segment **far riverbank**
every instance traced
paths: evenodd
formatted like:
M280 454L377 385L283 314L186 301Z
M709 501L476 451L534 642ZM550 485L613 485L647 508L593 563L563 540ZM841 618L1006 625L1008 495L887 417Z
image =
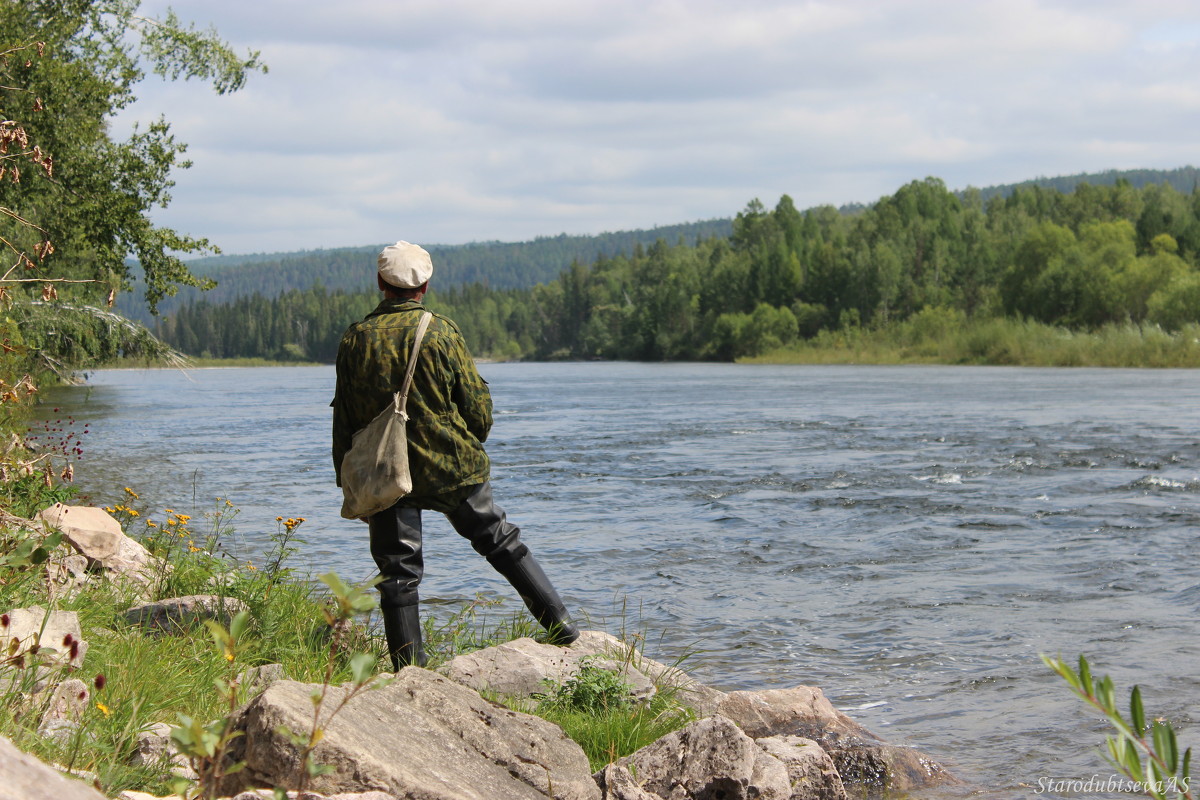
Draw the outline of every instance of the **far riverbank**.
M850 327L835 331L823 331L811 339L803 340L756 355L738 359L738 363L814 365L893 365L912 364L972 366L1154 368L1200 368L1200 326L1188 326L1174 334L1152 325L1108 325L1093 331L1080 332L1034 322L1000 318L968 320L952 314L928 310L907 321L876 330Z

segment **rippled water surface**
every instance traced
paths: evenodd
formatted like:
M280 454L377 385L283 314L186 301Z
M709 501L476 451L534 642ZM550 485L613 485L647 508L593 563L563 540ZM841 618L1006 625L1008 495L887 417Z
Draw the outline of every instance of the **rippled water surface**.
M496 494L570 602L611 626L624 603L631 627L645 627L650 654L669 660L688 651L693 674L724 689L820 685L838 707L888 739L917 746L946 762L987 798L1033 797L1042 778L1107 778L1112 772L1097 753L1104 729L1041 663L1037 654L1088 655L1123 688L1140 682L1150 711L1177 721L1185 745L1196 741L1194 722L1200 711L1200 567L1195 556L1200 484L1200 371L1081 370L930 367L781 367L599 363L595 364L484 364L498 413L490 445ZM247 553L263 547L277 515L307 517L304 565L362 579L372 574L363 525L340 520L328 452L332 368L99 372L83 387L64 390L51 399L66 427L88 427L80 482L101 502L118 500L122 486L134 486L151 506L210 508L218 494L241 507L237 533ZM512 594L443 520L429 515L425 598L458 600L482 591Z

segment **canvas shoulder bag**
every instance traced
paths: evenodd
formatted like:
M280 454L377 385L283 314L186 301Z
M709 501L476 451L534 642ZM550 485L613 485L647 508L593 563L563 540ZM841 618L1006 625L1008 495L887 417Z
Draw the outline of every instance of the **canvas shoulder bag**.
M406 434L406 404L421 343L432 317L431 311L424 311L418 324L404 380L400 391L394 394L391 402L366 426L353 435L351 449L342 457L341 478L344 500L340 516L349 519L362 519L386 509L412 490Z

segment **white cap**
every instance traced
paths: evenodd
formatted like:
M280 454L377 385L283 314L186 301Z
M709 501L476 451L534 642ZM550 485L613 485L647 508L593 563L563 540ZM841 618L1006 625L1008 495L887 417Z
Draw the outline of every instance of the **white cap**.
M385 283L397 288L408 289L418 288L429 280L433 271L432 261L428 252L419 246L399 240L396 244L385 247L378 256L378 273Z

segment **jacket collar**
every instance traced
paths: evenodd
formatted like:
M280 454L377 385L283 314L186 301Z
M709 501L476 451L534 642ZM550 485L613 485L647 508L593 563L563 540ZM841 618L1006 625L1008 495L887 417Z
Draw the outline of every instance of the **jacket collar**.
M425 310L424 305L420 302L412 299L390 298L385 297L373 311L367 315L368 318L386 314L392 314L418 310Z

